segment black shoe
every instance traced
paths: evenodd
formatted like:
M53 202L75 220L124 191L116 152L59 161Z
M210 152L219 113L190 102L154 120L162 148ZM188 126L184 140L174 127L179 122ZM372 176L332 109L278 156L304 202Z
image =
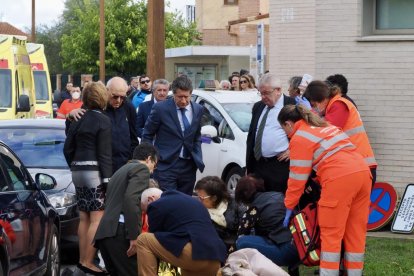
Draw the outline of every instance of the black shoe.
M105 271L100 271L100 272L92 270L87 267L83 266L82 264L78 263L77 266L81 271L87 274L98 275L102 276L105 275L110 275Z

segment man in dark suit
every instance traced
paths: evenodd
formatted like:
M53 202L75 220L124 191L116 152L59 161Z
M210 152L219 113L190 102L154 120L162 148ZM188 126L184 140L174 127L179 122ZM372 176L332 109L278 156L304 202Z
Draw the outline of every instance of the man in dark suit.
M153 105L152 109L144 128L142 138L144 142L154 143L160 155L158 166L154 173L154 178L159 182L160 186L163 190L176 189L189 195L193 194L197 168L202 172L204 168L201 147L201 128L202 106L196 103L191 102L192 86L191 80L184 76L179 76L172 82L173 97Z
M143 210L147 210L149 229L149 233L144 233L139 236L137 243L138 249L137 256L139 260L138 269L138 275L157 275L158 262L157 258L165 261L175 266L180 267L182 271L182 275L191 275L208 276L215 275L220 267L220 263L224 262L226 257L226 248L223 242L219 237L211 221L208 211L199 200L177 191L171 190L161 193L160 189L151 188L143 192L141 199L141 205Z
M143 143L135 148L133 155L133 160L121 167L112 177L107 187L105 204L106 208L95 235L95 246L99 248L108 271L113 276L136 275L137 272L136 243L138 236L141 232L141 210L140 201L142 192L148 188L150 176L157 162L157 153L155 147L151 144L147 143Z
M152 99L149 101L145 101L140 104L138 108L137 117L137 134L139 138L142 138L142 134L145 123L151 111L152 107L155 103L163 101L167 98L169 89L169 83L167 80L163 79L158 79L154 81L153 86L153 92Z
M266 191L275 191L285 193L287 188L287 181L289 177L289 144L287 136L277 120L278 115L283 106L289 104L295 104L295 99L286 96L282 93L280 80L273 74L267 72L259 81L258 87L262 100L254 105L252 111L252 118L247 139L246 166L247 173L254 173L258 176L264 179Z

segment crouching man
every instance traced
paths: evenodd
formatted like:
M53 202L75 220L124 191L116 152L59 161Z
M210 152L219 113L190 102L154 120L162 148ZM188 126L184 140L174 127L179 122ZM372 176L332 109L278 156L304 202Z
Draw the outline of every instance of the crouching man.
M226 248L224 244L217 234L206 208L202 204L199 200L175 190L168 190L164 192L156 188L151 188L143 192L141 199L142 210L147 211L149 228L149 233L143 233L138 238L138 248L137 257L139 261L138 268L138 275L142 276L157 275L158 263L157 258L173 265L173 266L180 267L183 275L211 276L216 274L226 257Z
M95 244L100 250L105 263L106 268L111 276L136 276L137 272L136 243L138 236L141 232L141 206L140 201L142 192L149 187L150 172L152 174L157 162L157 152L154 146L148 143L142 143L136 147L133 153L133 160L123 166L115 172L108 184L106 194L106 203L105 211L97 230L95 237Z

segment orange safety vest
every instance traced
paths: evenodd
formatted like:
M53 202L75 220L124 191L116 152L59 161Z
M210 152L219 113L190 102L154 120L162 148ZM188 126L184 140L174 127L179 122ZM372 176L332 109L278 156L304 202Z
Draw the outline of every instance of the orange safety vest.
M372 149L362 121L359 113L357 109L350 101L344 98L339 95L335 95L329 102L327 106L325 114L329 113L331 107L333 103L337 101L341 101L346 104L349 111L349 116L342 130L350 137L351 141L357 148L357 150L364 158L369 167L376 167L377 163L375 159L374 154Z
M312 170L316 172L319 183L323 183L360 171L369 170L367 165L352 143L349 137L337 127L332 125L325 127L316 127L308 125L303 119L295 123L292 133L289 135L290 139L289 149L290 151L290 170L287 190L285 200L285 206L292 210L298 203Z

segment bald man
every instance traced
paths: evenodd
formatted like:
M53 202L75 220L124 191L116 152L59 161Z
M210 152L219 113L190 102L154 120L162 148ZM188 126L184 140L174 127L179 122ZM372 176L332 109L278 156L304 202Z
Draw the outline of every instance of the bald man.
M113 173L125 164L131 159L133 151L138 144L136 128L135 129L136 121L136 114L134 108L130 102L126 99L128 88L127 82L122 78L118 77L112 77L107 83L107 90L109 94L109 99L108 106L106 110L106 113L111 120L112 124L112 161Z

